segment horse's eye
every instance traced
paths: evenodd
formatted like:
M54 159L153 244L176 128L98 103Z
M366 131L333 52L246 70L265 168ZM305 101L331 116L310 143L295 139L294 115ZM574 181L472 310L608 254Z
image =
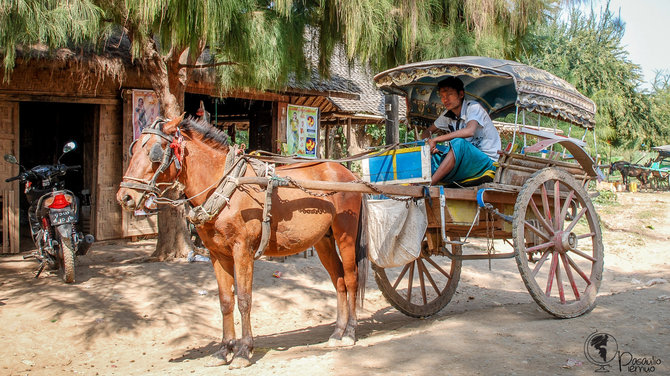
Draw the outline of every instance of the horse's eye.
M149 160L154 163L157 163L162 161L164 153L164 151L159 143L154 143L156 144L153 144L149 152Z

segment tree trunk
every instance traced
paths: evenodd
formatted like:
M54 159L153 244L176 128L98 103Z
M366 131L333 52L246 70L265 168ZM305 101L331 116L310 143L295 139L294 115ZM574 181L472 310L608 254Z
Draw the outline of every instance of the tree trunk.
M185 81L180 79L180 72L178 67L179 57L183 51L173 52L167 62L162 57L157 51L156 46L153 40L147 40L144 44L144 66L149 75L149 79L159 99L163 116L167 118L174 118L179 116L182 111L185 89ZM160 260L186 257L189 251L194 249L185 215L184 204L177 207L165 204L158 213L158 241L152 256ZM176 199L182 197L182 192L177 190L171 190L165 194L169 198Z
M181 205L177 207L166 205L158 212L158 239L155 250L151 256L156 258L161 261L177 258L186 258L189 251L194 249L189 227L186 221L185 206ZM173 199L179 199L182 195L182 191L174 189L167 192L164 196Z

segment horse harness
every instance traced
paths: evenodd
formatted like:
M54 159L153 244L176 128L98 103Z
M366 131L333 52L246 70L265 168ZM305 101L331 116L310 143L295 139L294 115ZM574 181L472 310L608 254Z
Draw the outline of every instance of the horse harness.
M144 201L147 195L161 196L163 192L158 187L157 178L164 172L174 163L179 175L183 159L183 137L178 128L174 136L170 136L162 131L162 125L168 121L158 117L151 126L143 129L141 133L142 134L141 141L142 147L146 144L152 135L158 136L169 142L168 147L163 149L160 143L155 143L150 150L149 155L150 161L154 163L161 163L151 179L147 180L129 176L123 176L120 187L141 191L142 195L137 205L140 206ZM134 146L141 139L139 138L132 142L129 148L129 154L132 158L132 150ZM132 180L128 182L122 180Z
M287 184L281 179L277 179L274 175L274 164L265 163L258 160L238 155L239 150L235 144L231 146L226 159L226 164L222 178L206 189L190 198L179 200L172 200L161 197L164 192L158 188L157 178L174 163L177 170L177 177L181 172L183 157L183 137L178 127L174 137L162 132L162 125L168 120L158 119L150 126L142 130L141 142L143 147L147 143L151 135L156 135L169 142L169 146L163 149L160 143L154 143L149 152L149 160L154 163L161 163L151 179L147 180L124 175L122 180L132 180L131 182L121 181L120 187L141 191L142 195L137 206L142 204L148 195L152 195L157 203L170 203L179 205L205 193L217 186L213 194L209 196L203 204L192 208L187 215L187 219L196 226L200 226L214 218L230 200L230 198L239 185L237 179L245 174L248 163L253 167L258 177L270 176L276 179L269 179L266 191L266 200L263 212L262 231L261 242L254 256L257 260L264 252L270 239L270 229L272 192L275 186ZM138 138L130 146L128 155L132 156L132 150ZM172 183L163 183L173 186L176 181Z
M255 260L259 258L264 252L269 242L271 227L271 217L272 195L275 188L281 186L287 186L291 183L311 195L329 195L312 193L301 187L289 178L284 178L274 175L274 163L308 162L308 161L275 155L264 156L259 154L254 156L239 155L237 145L232 145L229 149L223 175L219 180L201 192L189 198L176 200L161 197L164 192L158 188L158 184L174 185L177 181L170 183L156 183L158 176L164 172L174 163L177 170L177 177L181 172L183 157L183 137L178 127L174 137L162 132L162 126L169 120L157 119L151 126L143 129L141 141L143 146L147 143L151 135L156 135L169 142L169 146L163 149L160 143L154 143L149 152L149 158L151 162L161 164L150 180L124 176L122 180L132 180L131 182L121 181L120 187L143 191L137 206L143 203L147 195L153 196L156 203L160 204L167 203L177 206L182 204L209 191L216 186L214 193L208 197L203 204L192 208L187 215L187 219L196 226L201 226L215 218L225 205L229 203L230 198L239 185L238 178L244 175L248 164L252 166L258 177L268 177L263 214L261 240L259 246L254 255ZM371 157L368 152L347 158L347 162ZM378 155L391 149L394 145L390 145L372 155ZM139 139L131 144L129 153L132 157L132 148ZM337 163L345 160L337 160Z

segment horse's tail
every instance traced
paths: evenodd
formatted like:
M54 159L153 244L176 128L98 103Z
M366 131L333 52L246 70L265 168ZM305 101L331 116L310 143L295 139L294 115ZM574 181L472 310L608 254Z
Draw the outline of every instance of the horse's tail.
M362 194L361 206L359 214L358 229L355 254L358 271L358 289L357 293L358 299L358 306L362 308L364 304L366 282L369 269L367 235L367 194Z

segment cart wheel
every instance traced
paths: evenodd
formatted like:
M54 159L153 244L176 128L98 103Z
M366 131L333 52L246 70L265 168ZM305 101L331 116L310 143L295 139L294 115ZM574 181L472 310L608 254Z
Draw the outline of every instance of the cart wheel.
M523 281L536 303L547 312L559 318L569 318L579 316L592 310L595 306L595 300L602 279L603 261L603 248L600 224L596 211L585 189L567 171L549 167L536 172L523 186L516 200L513 227L513 235L516 261ZM567 215L571 207L577 207L576 213Z
M421 257L401 267L391 268L382 268L372 263L376 282L386 300L394 307L408 316L420 318L434 315L447 305L455 293L460 276L461 268L461 260L452 260L446 256L431 255L428 249L428 243L424 240L422 247L422 253ZM456 255L461 255L461 245L451 245L452 253ZM457 237L450 240L459 240Z

